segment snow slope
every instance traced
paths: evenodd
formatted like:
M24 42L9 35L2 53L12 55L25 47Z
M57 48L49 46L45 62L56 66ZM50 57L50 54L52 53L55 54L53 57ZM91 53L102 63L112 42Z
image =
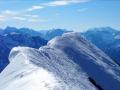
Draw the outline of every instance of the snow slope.
M85 37L89 40L99 48L102 50L109 56L117 63L120 65L120 30L117 30L113 28L109 27L106 27L102 28L97 28L91 29L87 31L82 33Z
M94 90L99 89L112 90L119 90L120 88L120 67L116 64L107 56L104 53L89 42L82 38L79 33L67 33L59 37L57 37L48 42L49 43L45 46L40 48L39 50L31 48L25 47L17 47L13 49L12 50L9 57L10 61L10 63L7 67L0 75L0 90Z
M87 80L87 75L82 72L78 72L79 68L75 63L67 58L64 54L64 53L58 50L51 49L47 48L42 49L39 51L35 49L30 48L26 48L18 47L12 50L10 57L11 62L8 66L2 73L0 77L0 78L2 82L0 82L0 90L71 90L86 89L90 88L91 90L95 90L94 86L89 82ZM62 54L62 58L61 56Z

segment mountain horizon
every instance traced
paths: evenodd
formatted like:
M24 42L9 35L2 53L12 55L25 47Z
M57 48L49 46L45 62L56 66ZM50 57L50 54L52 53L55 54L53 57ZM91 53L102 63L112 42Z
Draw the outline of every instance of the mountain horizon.
M120 90L120 24L120 0L0 0L0 90Z

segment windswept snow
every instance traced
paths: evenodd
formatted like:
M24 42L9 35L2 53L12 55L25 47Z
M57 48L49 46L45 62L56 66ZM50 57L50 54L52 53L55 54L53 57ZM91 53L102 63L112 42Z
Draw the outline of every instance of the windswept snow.
M48 47L44 47L39 50L38 50L31 48L23 47L18 47L16 48L15 48L11 51L10 58L11 63L8 66L2 73L0 77L2 78L0 78L2 82L0 82L0 89L5 90L76 90L80 89L82 90L91 88L91 90L95 90L95 88L87 79L87 75L81 71L79 67L71 60L66 57L62 51L56 50L53 49ZM62 58L61 56L62 54ZM7 88L6 86L7 84Z
M89 78L91 78L102 88L106 90L119 90L120 88L120 67L116 64L106 55L104 53L82 37L81 37L79 33L74 33L70 32L72 33L67 33L61 36L55 38L48 42L49 43L45 46L40 48L39 50L31 48L25 47L19 47L13 48L11 52L9 57L10 61L10 63L2 73L1 72L0 79L0 90L97 90L98 88L91 82Z

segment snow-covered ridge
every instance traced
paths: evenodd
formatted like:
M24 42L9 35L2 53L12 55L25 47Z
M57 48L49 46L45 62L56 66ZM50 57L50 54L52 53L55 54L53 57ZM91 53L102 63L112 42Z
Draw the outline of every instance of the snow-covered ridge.
M65 56L64 53L59 50L55 50L48 47L44 47L43 49L40 49L40 51L35 49L24 47L17 47L12 50L10 56L9 55L11 63L8 66L2 73L0 77L1 77L0 80L3 82L0 82L0 89L5 90L45 90L71 90L86 89L86 90L90 88L91 90L95 90L95 87L88 81L88 77L85 73L80 70L79 66ZM8 87L5 86L7 85ZM62 58L61 56L62 54ZM8 75L10 76L7 76ZM4 78L5 77L7 78Z
M120 57L119 59L120 53L120 31L113 28L107 27L103 28L99 28L93 29L91 31L91 29L88 31L82 33L82 35L92 42L94 44L109 56L117 63L120 65Z
M0 78L0 90L95 90L98 88L102 88L106 90L119 90L120 88L120 67L116 64L106 55L104 53L82 37L81 37L79 33L70 32L72 33L67 33L61 36L55 38L48 42L49 43L45 46L40 48L39 50L31 48L25 47L17 47L13 49L12 49L11 53L9 57L10 61L10 63L5 70L1 73ZM93 82L94 79L94 84Z

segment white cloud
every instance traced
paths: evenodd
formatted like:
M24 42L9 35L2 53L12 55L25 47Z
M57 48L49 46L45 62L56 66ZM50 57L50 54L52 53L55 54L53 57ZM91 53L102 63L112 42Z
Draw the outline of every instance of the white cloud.
M30 18L29 17L28 22L47 22L49 21L41 18Z
M1 11L0 14L0 21L4 21L13 20L25 21L29 21L29 19L32 23L32 21L36 22L34 21L39 21L39 17L40 19L39 15L33 14L27 14L27 12L25 11L20 12L8 10L4 10L6 11Z
M31 22L47 22L47 20L42 18L38 15L34 14L27 14L23 16L26 18L26 21Z
M15 12L8 10L4 10L6 11L1 11L0 16L0 21L5 21L11 19L11 16L12 18L15 14Z
M32 22L38 22L40 20L36 19L30 19L27 21Z
M13 17L13 19L19 20L23 21L27 19L23 17L19 17L15 16L17 17Z
M52 6L50 7L55 6L62 6L71 4L84 3L89 1L91 0L57 0L53 1L45 3L41 3L40 5L33 6L30 8L26 10L28 11L32 11L44 8L48 6Z
M87 10L89 8L82 8L77 10L79 11L77 12L83 12Z
M2 15L0 15L0 21L4 21L4 16Z
M31 8L27 9L27 11L31 11L41 9L45 7L41 6L32 6Z
M6 21L2 18L0 18L0 21Z
M1 22L2 21L6 21L10 20L17 15L18 15L16 11L6 10L2 11L1 10L0 17Z
M2 15L0 15L0 18L4 18L4 16Z
M58 6L67 5L69 3L66 1L52 1L54 2L44 3L44 5L49 6Z
M1 14L8 15L8 14L11 15L15 14L16 12L9 10L4 10L6 11L2 11Z
M23 16L27 17L38 18L39 16L40 15L35 15L27 14Z
M9 18L14 16L18 14L17 13L16 11L6 10L5 11L1 11L0 16L0 18L5 18L3 19L8 18Z
M71 4L82 3L90 1L88 0L56 0L58 1L53 1L46 3L42 4L44 5L49 6L62 6Z
M24 20L29 21L35 22L33 21L37 22L36 21L42 22L46 22L47 20L40 19L39 15L28 14L27 15L28 11L32 11L40 9L47 7L50 7L61 6L73 4L82 3L90 1L91 0L54 0L49 2L43 3L42 3L39 5L35 5L30 8L26 9L28 10L25 9L21 11L18 12L18 11L5 10L1 12L0 13L0 21L15 20L17 20L26 21ZM82 12L86 10L87 9L79 9L78 12ZM58 15L59 15L59 13L55 14Z

